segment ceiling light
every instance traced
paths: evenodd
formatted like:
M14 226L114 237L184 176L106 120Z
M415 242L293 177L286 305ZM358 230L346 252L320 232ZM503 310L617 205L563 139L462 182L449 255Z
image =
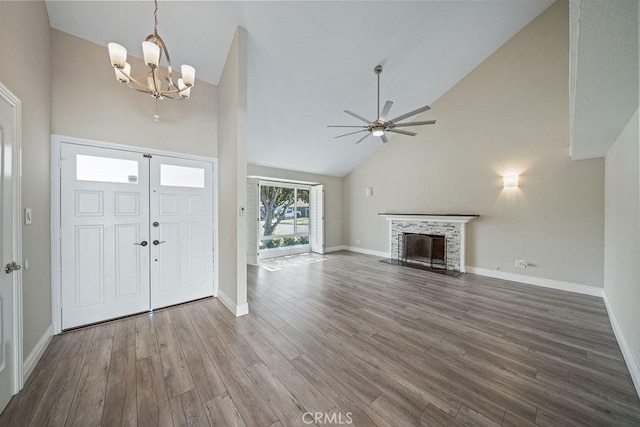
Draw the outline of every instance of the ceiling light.
M384 135L384 128L382 127L374 127L372 130L372 135L375 136L380 136Z
M144 62L149 68L147 73L138 78L131 77L131 65L127 61L127 49L116 43L109 43L108 47L111 63L114 68L117 81L133 89L149 94L157 100L166 98L173 99L185 99L190 97L190 91L195 82L195 68L189 65L181 65L182 78L175 80L168 51L164 42L157 32L158 21L157 17L158 3L154 0L154 32L145 39L142 44ZM166 60L166 66L164 70L161 69L161 61L163 57L163 53Z

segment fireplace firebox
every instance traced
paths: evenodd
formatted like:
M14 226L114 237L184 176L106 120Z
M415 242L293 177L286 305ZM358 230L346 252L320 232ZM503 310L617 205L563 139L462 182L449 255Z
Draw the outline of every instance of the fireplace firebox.
M397 248L401 248L401 255L400 259L406 263L415 263L434 268L447 269L447 261L446 256L447 252L446 243L446 237L441 235L424 234L416 233L402 233L398 235L399 243Z

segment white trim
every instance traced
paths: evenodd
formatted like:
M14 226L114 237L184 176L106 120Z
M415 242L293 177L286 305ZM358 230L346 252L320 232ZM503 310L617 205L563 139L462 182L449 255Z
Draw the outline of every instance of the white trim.
M358 253L380 257L385 258L390 258L390 254L388 252L384 252L378 251L362 248L351 246L347 246L343 249L350 251Z
M53 336L53 325L49 325L49 326L26 358L23 363L23 383L25 383L33 371L38 362L41 358L48 346Z
M0 81L0 96L13 108L13 126L14 136L11 142L12 160L12 186L13 211L12 220L14 228L12 247L14 259L18 264L23 264L22 241L22 122L21 118L22 106L20 99L9 90L4 84ZM23 306L22 293L22 269L12 273L13 281L13 382L13 394L17 393L23 388L22 374L23 366L21 362L23 358L23 315L22 310Z
M62 332L61 304L61 272L60 263L61 259L60 236L61 217L60 212L60 200L61 194L60 181L61 177L60 170L60 151L62 143L81 145L141 153L147 153L154 155L209 162L213 164L213 171L212 175L213 183L213 247L214 261L213 296L217 298L219 291L218 216L219 209L218 200L218 159L209 157L154 149L113 143L52 134L51 139L51 217L51 267L52 317L53 333L58 334ZM22 353L22 346L20 346L20 356Z
M121 144L95 140L74 137L55 134L51 134L51 138L52 142L65 143L111 149L136 152L137 153L146 153L154 155L172 157L189 160L195 160L209 162L217 159L210 157L176 152L144 147Z
M252 175L247 176L247 178L257 179L261 181L277 183L281 183L296 184L306 186L312 186L320 184L320 183L315 182L295 180L287 179L283 179L271 177Z
M348 250L349 247L345 245L339 245L341 246L336 246L327 248L325 249L325 253L335 252L339 251Z
M625 361L637 393L640 398L640 364L633 353L625 336L615 313L607 297L606 292L603 292L603 299L610 321L611 325Z
M472 220L477 218L477 216L458 216L440 215L398 214L378 214L379 216L384 218L388 221L407 221L416 220L424 222L437 222L460 223L467 223Z
M500 279L559 290L599 297L603 297L603 289L597 287L584 285L561 281L530 276L519 274L493 270L470 266L466 266L466 271L470 273Z
M218 293L218 299L237 317L243 316L249 313L248 303L240 305L236 305L227 295L220 290Z
M305 245L300 245L281 247L277 248L265 249L260 250L258 254L258 260L267 259L277 257L306 253L310 253L310 244L303 244Z

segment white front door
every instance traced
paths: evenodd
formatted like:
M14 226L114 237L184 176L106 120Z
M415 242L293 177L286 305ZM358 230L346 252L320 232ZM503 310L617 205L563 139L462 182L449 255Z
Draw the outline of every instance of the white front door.
M15 340L16 322L14 318L14 304L16 300L16 292L19 288L18 284L21 279L18 262L19 251L16 247L16 239L17 228L21 226L19 218L14 209L14 197L18 191L18 185L14 185L18 163L15 150L18 146L19 131L16 127L16 111L19 107L17 99L0 84L0 200L1 204L0 245L0 259L2 271L0 271L0 414L11 398L21 386L16 365L22 361L17 359L16 346L20 344Z
M150 168L151 208L151 308L155 309L213 295L213 195L212 164L208 162L153 155Z
M150 310L149 270L149 161L140 153L70 144L61 144L61 254L62 298L62 330Z

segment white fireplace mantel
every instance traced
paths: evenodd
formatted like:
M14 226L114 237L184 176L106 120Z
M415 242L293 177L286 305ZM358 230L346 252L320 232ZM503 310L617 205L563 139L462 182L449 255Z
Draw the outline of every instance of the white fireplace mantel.
M463 215L445 214L411 214L389 213L379 213L378 215L390 221L396 220L397 221L407 221L414 220L434 222L466 223L480 216L476 214Z
M394 237L392 233L393 225L394 221L399 222L451 223L460 224L459 249L459 265L458 267L460 272L465 272L466 238L466 224L480 215L474 214L415 214L393 213L379 213L378 215L385 218L389 223L389 241L390 247L389 254L393 259L392 240Z

